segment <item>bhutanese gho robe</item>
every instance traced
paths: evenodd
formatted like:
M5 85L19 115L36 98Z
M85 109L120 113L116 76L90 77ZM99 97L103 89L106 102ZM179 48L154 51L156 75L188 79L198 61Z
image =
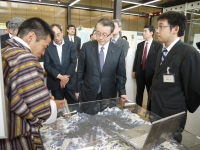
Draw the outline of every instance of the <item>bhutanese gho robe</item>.
M45 86L43 81L44 77L43 74L43 70L40 65L36 57L32 54L30 49L23 45L15 39L11 39L7 41L8 46L2 50L2 56L3 74L4 80L5 92L8 98L9 108L9 122L8 126L9 138L5 140L0 139L0 150L38 150L43 148L39 132L40 127L42 122L49 117L50 113L50 99L48 91Z

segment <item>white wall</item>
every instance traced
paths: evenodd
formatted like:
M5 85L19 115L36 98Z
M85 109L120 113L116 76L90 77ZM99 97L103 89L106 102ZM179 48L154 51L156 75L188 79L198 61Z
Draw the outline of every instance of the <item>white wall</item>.
M185 129L186 130L191 133L200 137L200 107L195 111L197 112L191 113L188 112L187 116L187 120L186 124Z
M2 59L1 59L2 57L0 52L0 67L1 65L0 70L0 139L5 138L9 137L8 136L7 127L7 118L6 109L8 105L7 106L7 101L5 100L4 91L4 85L3 76L2 63ZM0 40L1 41L1 37ZM0 43L1 46L1 42ZM1 51L1 47L0 49Z

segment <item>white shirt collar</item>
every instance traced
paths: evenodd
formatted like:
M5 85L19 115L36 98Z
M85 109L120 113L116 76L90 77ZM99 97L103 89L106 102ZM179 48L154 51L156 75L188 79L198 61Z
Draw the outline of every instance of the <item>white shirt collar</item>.
M9 37L12 38L13 36L13 35L9 33Z
M114 38L111 39L116 41L115 42L118 40L119 36L119 35L114 39Z
M108 48L110 41L109 42L104 45L103 45L98 44L98 50L100 54L100 48L103 46L104 48L104 50L108 50Z
M171 43L167 48L166 46L167 51L169 52L172 48L180 39L179 37ZM164 44L164 46L165 46L165 45Z
M30 46L24 41L20 38L16 36L11 37L17 41L31 50Z
M61 44L62 45L57 45L53 40L53 44L57 47L61 46L65 43L64 40L63 40Z

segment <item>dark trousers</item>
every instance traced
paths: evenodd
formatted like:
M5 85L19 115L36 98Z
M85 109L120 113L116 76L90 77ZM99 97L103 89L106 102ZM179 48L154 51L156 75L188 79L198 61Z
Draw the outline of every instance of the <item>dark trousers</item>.
M149 91L152 84L152 81L147 81L145 75L145 70L142 70L142 67L136 78L137 90L136 99L136 103L141 106L142 106L143 100L143 96L145 87L146 85L147 92L149 95Z
M75 90L71 89L69 89L66 87L63 89L59 88L59 89L55 91L51 91L52 93L52 94L56 100L63 100L65 98L66 99L68 104L73 104L78 102L78 101L75 96Z

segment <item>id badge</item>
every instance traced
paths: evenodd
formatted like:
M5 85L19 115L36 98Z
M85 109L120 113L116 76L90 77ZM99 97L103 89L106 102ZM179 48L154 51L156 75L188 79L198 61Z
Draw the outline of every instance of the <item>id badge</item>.
M163 74L163 82L166 83L175 83L175 74L170 73L168 74Z

